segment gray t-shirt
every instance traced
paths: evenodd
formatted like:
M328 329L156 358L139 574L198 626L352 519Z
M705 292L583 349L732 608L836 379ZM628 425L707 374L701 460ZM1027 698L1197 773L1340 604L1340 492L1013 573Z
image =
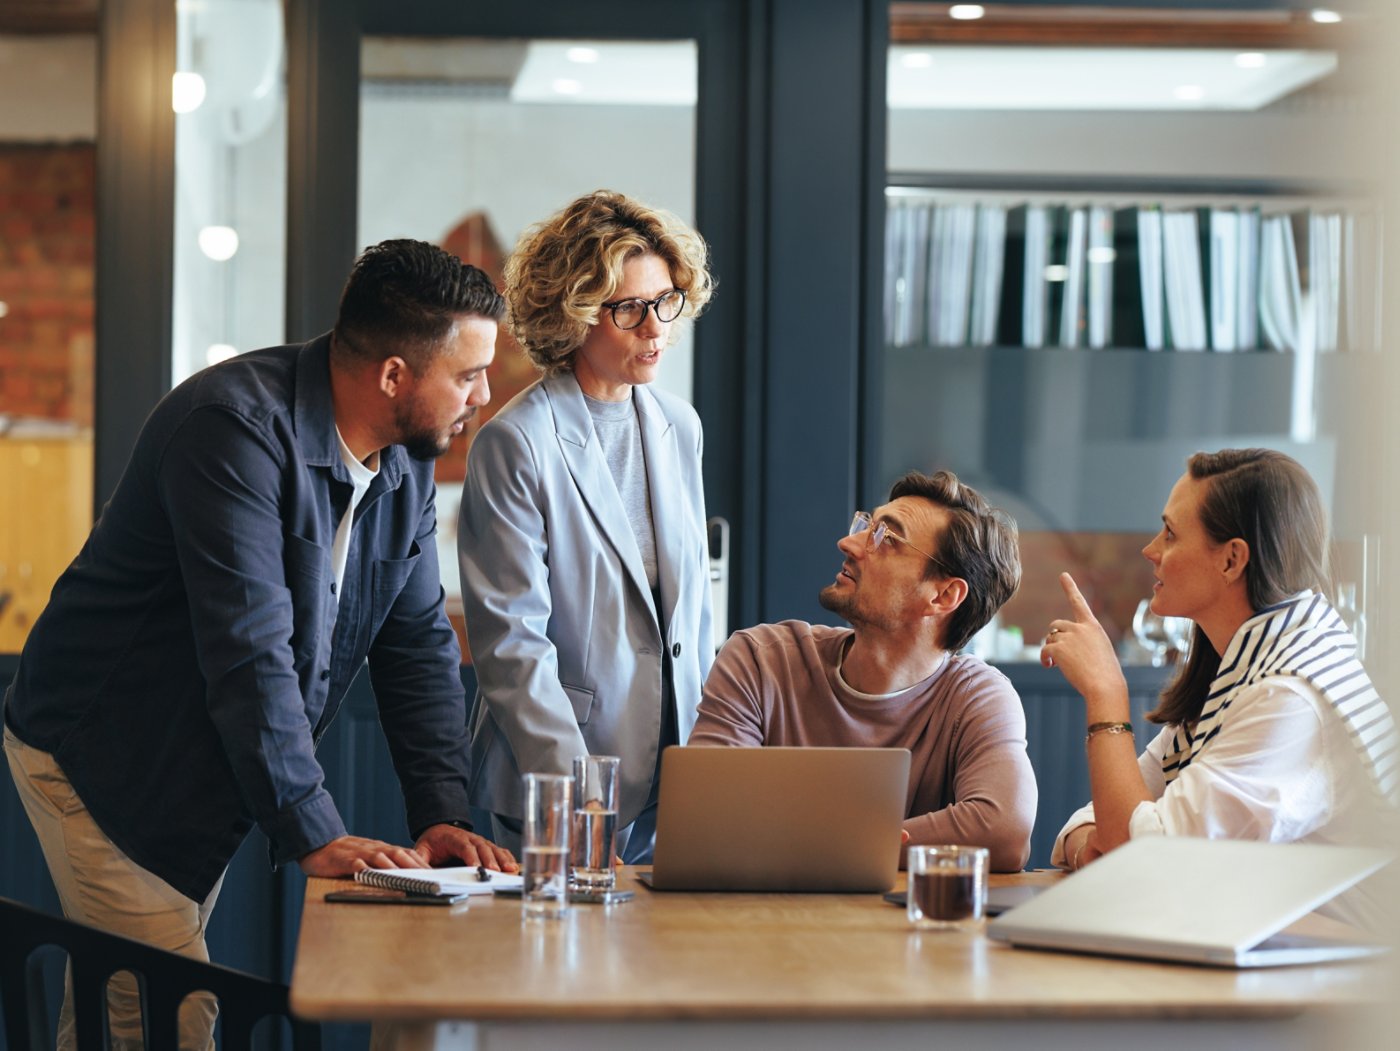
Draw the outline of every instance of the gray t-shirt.
M633 397L621 402L600 401L585 395L585 401L640 552L649 588L655 593L658 587L657 557L653 521L639 419Z

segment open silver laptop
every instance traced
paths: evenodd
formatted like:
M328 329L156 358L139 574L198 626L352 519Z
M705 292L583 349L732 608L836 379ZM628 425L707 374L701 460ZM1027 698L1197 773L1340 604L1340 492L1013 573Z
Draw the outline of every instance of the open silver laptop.
M884 892L896 881L911 755L906 749L669 747L663 755L653 870L638 876L657 890L816 892Z
M1277 933L1388 863L1392 855L1376 850L1302 844L1275 844L1177 837L1153 837L1133 840L988 923L988 937L1021 946L1150 958L1241 968L1320 962L1375 954L1385 947L1364 940L1344 941Z

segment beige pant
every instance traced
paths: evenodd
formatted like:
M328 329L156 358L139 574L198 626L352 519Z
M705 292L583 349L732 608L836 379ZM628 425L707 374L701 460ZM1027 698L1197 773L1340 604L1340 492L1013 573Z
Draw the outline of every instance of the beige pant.
M35 829L64 912L69 919L203 961L209 961L204 931L221 887L222 877L202 905L188 898L128 858L97 826L53 757L20 741L5 727L3 737L5 754L23 805ZM112 978L107 989L113 1051L135 1051L143 1046L139 999L133 979L125 971ZM180 1008L180 1048L210 1050L217 1003L210 993L195 993ZM76 1046L71 1001L71 984L68 980L59 1022L58 1049L70 1051Z

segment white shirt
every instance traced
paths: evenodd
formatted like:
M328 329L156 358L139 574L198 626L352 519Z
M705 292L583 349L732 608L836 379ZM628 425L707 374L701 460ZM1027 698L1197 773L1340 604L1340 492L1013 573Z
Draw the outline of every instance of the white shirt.
M343 586L343 579L346 566L355 511L378 472L379 462L379 450L369 456L367 464L359 461L344 441L337 426L336 431L341 460L348 470L353 490L346 509L338 525L332 548L332 566L334 574L337 605Z
M1384 820L1343 722L1316 690L1297 678L1271 678L1241 690L1222 717L1220 731L1170 785L1166 785L1161 758L1171 745L1174 729L1165 726L1139 757L1139 768L1153 800L1139 803L1130 819L1129 836L1168 835L1357 846L1376 842ZM1357 925L1369 925L1383 915L1377 894L1362 883L1320 910ZM1063 843L1072 830L1095 821L1092 803L1075 812L1058 835L1050 862L1068 868Z

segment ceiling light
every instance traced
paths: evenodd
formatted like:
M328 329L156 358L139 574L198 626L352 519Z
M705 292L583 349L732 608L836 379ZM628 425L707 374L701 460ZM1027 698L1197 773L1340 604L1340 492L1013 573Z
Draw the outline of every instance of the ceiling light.
M198 243L201 250L208 258L217 261L226 261L235 255L239 246L238 234L233 228L225 226L206 226L198 232Z
M1107 246L1094 246L1087 249L1087 261L1092 264L1109 264L1115 262L1117 255L1116 251L1113 247Z
M902 57L902 63L905 68L929 68L932 64L932 56L926 52L918 51L914 51L906 54Z
M9 312L9 308L7 303L3 301L0 301L0 318L6 317Z
M1198 85L1181 85L1174 89L1174 96L1181 101L1199 101L1205 98L1205 89Z
M196 73L186 72L176 72L172 78L172 107L175 113L188 113L197 109L206 98L206 85L202 76Z
M208 365L214 365L237 355L238 351L234 346L223 343L215 343L208 347L206 353L206 361Z
M1259 51L1267 57L1264 68L1242 68L1236 60L1242 49L1106 48L893 44L887 62L887 98L891 109L972 110L1148 111L1257 110L1334 73L1339 65L1335 51L1276 49ZM918 52L929 55L929 68L909 68L904 59ZM1186 85L1199 88L1201 93L1177 94L1176 87Z
M985 8L979 4L953 4L948 11L950 18L961 20L973 20L982 18L985 14Z
M552 86L553 90L556 94L563 95L576 95L580 93L581 89L581 85L578 80L565 78L554 79Z
M1234 63L1238 68L1247 69L1254 69L1263 68L1267 63L1267 56L1261 52L1242 52L1235 56Z
M1053 264L1046 267L1044 271L1044 279L1048 282L1062 282L1067 280L1068 274L1068 267L1060 264Z
M1334 24L1342 21L1342 17L1338 12L1328 9L1315 9L1311 11L1311 18L1314 22L1324 24Z
M580 46L569 47L566 54L569 61L581 64L592 64L598 62L600 55L596 48Z

